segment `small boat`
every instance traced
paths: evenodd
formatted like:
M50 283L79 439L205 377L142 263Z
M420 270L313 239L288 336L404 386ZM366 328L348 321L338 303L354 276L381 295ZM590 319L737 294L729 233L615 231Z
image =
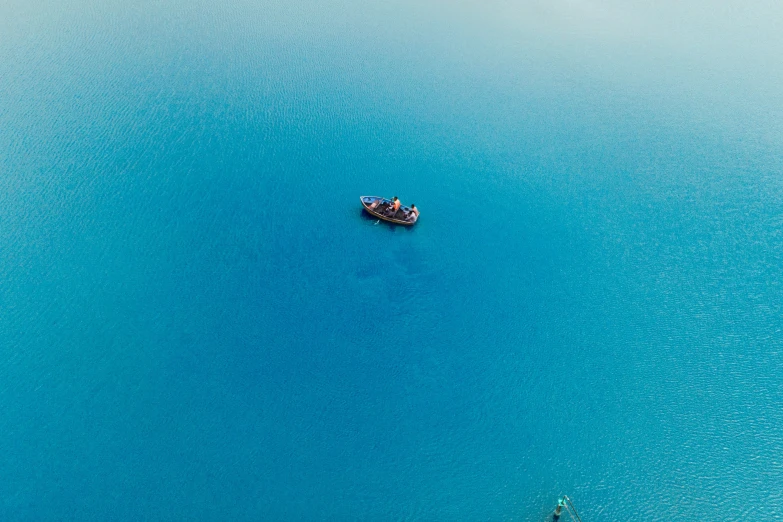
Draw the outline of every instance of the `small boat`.
M395 213L392 208L392 201L381 197L373 196L363 196L360 198L366 212L382 220L401 225L410 226L416 223L418 216L416 212L412 212L410 208L402 205Z

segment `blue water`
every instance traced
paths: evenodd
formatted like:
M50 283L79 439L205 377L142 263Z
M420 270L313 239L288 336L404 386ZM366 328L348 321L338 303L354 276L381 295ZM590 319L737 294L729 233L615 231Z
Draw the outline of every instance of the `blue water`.
M610 2L389 2L375 7L359 1L215 2L9 1L0 10L0 519L15 520L546 520L561 493L571 496L585 521L783 520L783 99L779 8L738 4L626 6ZM359 195L397 195L422 209L421 220L413 229L394 228L361 215Z

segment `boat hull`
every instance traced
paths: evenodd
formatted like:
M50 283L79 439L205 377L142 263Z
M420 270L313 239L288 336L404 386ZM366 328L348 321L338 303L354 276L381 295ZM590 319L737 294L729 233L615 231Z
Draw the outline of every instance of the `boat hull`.
M365 210L371 215L385 221L403 226L413 226L417 221L418 217L413 220L407 220L403 218L405 212L411 210L407 207L402 207L392 215L386 215L382 210L387 209L391 201L382 197L372 196L361 196L360 199Z

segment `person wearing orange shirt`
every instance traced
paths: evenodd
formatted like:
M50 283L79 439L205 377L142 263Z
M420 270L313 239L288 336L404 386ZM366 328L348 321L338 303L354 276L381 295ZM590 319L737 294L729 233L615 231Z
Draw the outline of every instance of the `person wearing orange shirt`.
M394 196L390 205L389 210L389 214L392 216L396 214L396 213L399 209L401 205L401 203L399 199L395 196Z

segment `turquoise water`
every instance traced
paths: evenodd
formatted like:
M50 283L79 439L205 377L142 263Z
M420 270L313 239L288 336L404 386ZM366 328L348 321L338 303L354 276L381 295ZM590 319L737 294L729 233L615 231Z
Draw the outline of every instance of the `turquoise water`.
M630 5L607 2L392 2L373 7L357 1L294 2L39 2L34 5L13 0L0 6L0 459L0 517L4 520L546 520L562 492L572 497L584 520L783 520L783 318L783 119L781 14L774 4ZM362 216L358 197L395 194L423 211L413 229L395 228Z

